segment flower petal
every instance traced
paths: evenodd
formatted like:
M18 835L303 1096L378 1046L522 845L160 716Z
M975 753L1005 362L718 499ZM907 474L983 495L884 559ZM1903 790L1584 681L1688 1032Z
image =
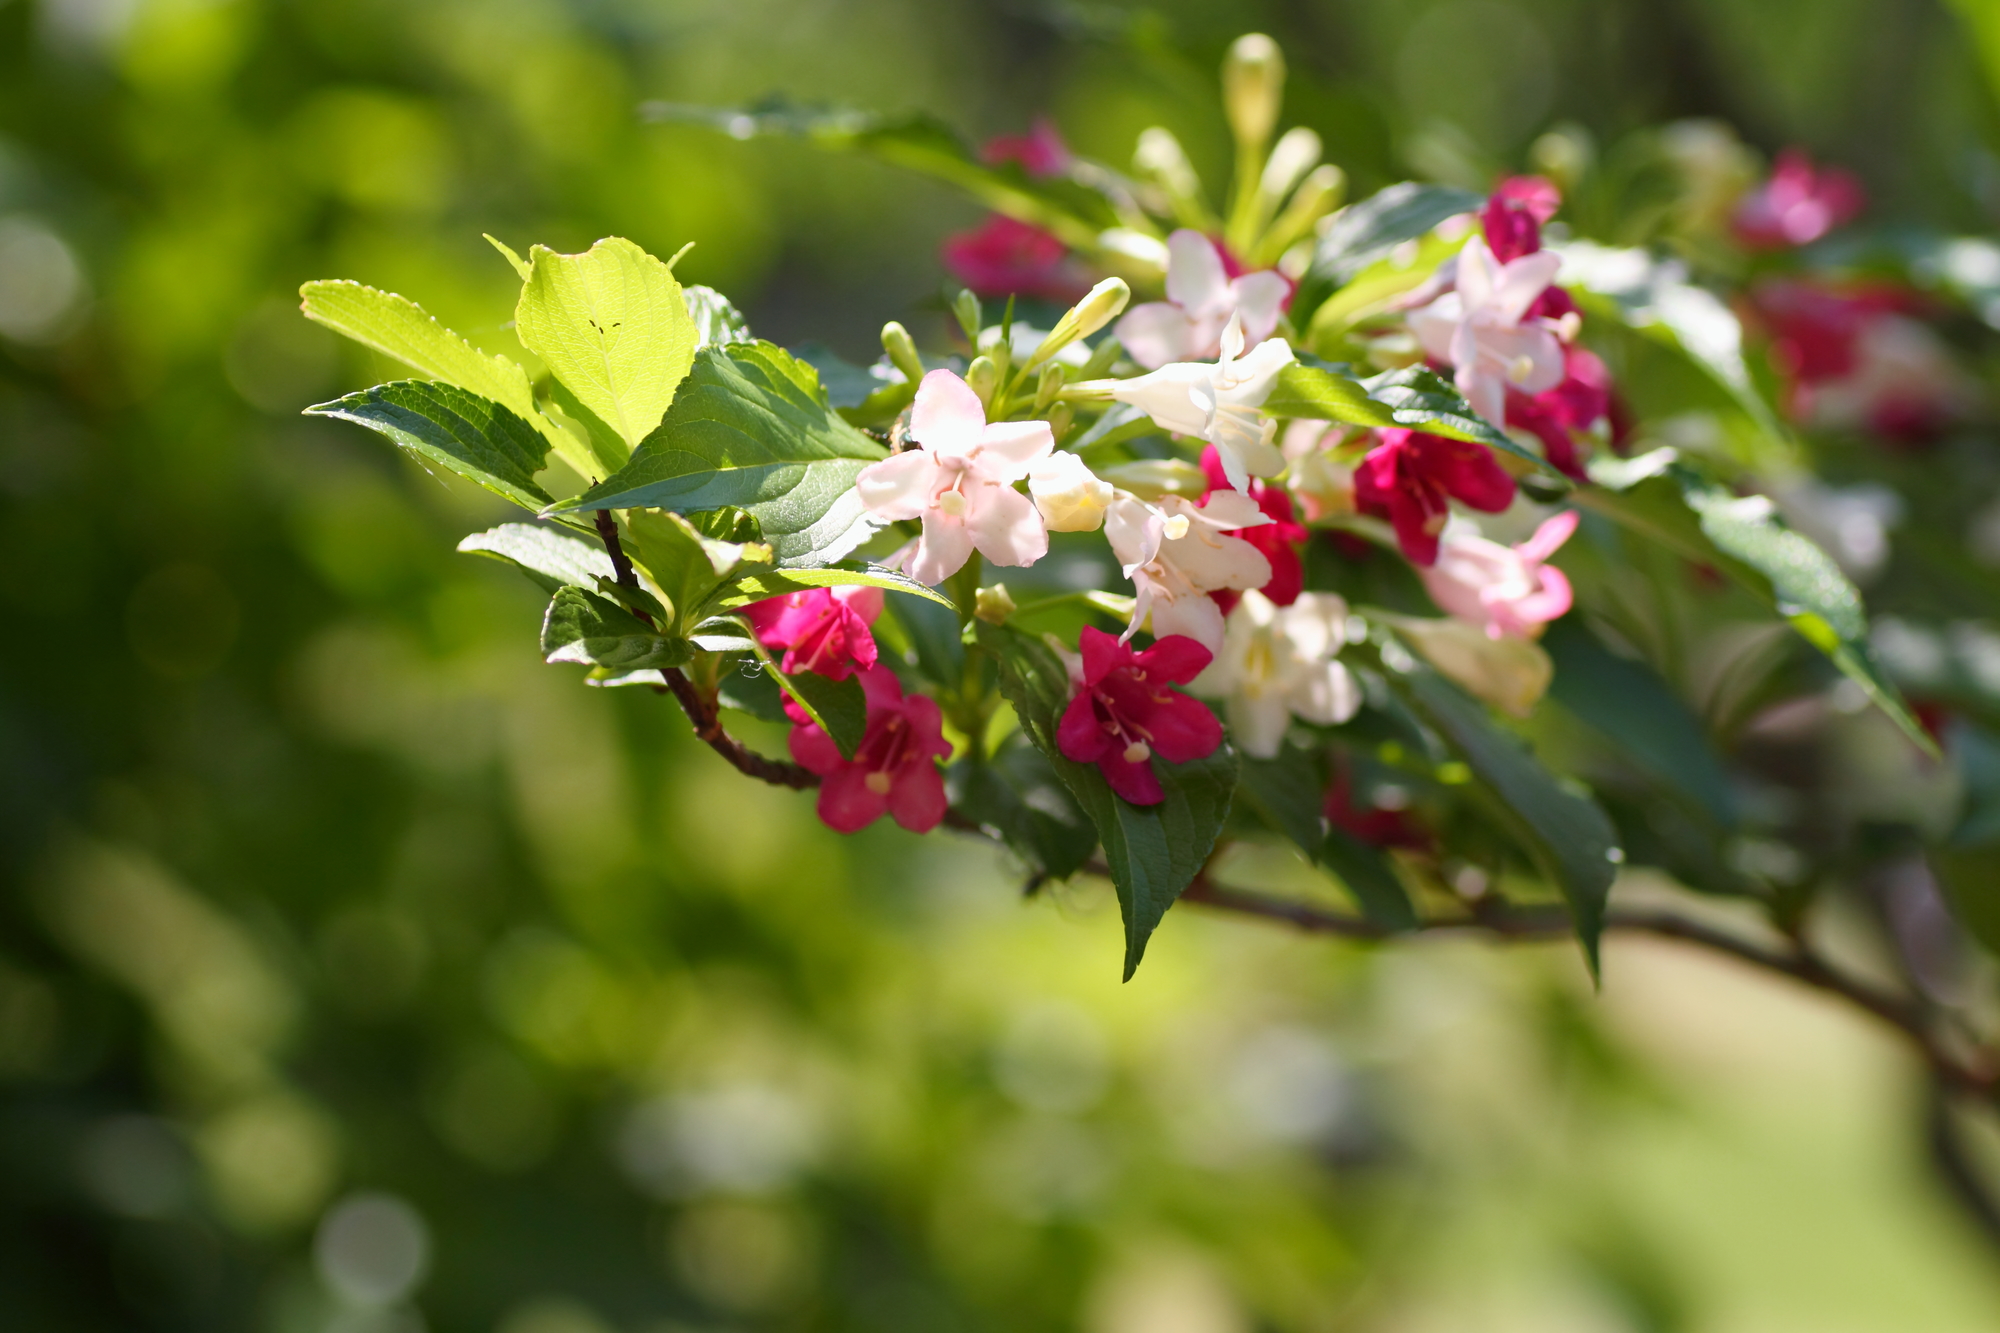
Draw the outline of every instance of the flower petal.
M1168 635L1158 638L1153 646L1136 655L1135 660L1151 676L1156 676L1176 684L1186 684L1202 672L1212 661L1214 653L1196 640L1185 636Z
M1239 693L1230 698L1227 705L1230 734L1237 748L1254 757L1269 759L1278 755L1290 724L1291 712L1284 698L1274 695L1254 697Z
M1150 733L1152 748L1160 757L1172 763L1184 763L1208 757L1223 741L1223 725L1205 705L1184 694L1170 693L1167 702L1161 704L1142 720Z
M944 818L948 805L941 773L927 755L919 761L906 766L894 776L887 798L887 807L897 824L911 832L924 833L934 829Z
M1242 315L1245 335L1250 342L1259 343L1268 338L1276 326L1284 302L1290 293L1291 284L1280 274L1270 269L1243 275L1231 283L1237 311Z
M1169 256L1166 283L1167 298L1191 315L1205 314L1227 302L1230 295L1228 278L1222 259L1213 242L1199 232L1184 228L1172 232L1167 242Z
M941 583L962 568L974 549L974 538L963 523L932 508L922 513L923 535L908 568L909 575L920 582L933 585Z
M811 771L824 777L836 772L846 763L832 738L816 724L795 725L789 737L788 747L795 762Z
M1563 511L1544 521L1529 539L1514 548L1522 558L1532 564L1539 564L1548 560L1574 533L1580 522L1580 513L1573 509Z
M1156 598L1151 605L1152 630L1156 637L1163 638L1179 635L1188 637L1213 653L1220 651L1224 640L1224 618L1220 608L1211 597L1204 595L1191 595L1174 598Z
M988 483L968 493L969 507L964 519L964 524L978 550L994 565L1020 567L1031 566L1047 554L1048 546L1047 532L1039 512L1029 498L1008 486Z
M941 470L935 458L925 450L910 450L865 467L856 477L856 489L865 508L877 517L893 521L918 518L929 504L932 490L938 483Z
M1152 302L1133 307L1115 325L1114 336L1132 359L1147 370L1155 370L1170 363L1195 360L1206 349L1197 344L1197 327L1179 307L1168 302Z
M1098 722L1090 693L1084 691L1077 694L1067 706L1058 726L1057 741L1059 751L1066 757L1081 763L1096 763L1106 754L1117 748L1114 739Z
M1561 266L1561 257L1553 251L1541 250L1516 258L1501 267L1493 299L1494 311L1508 324L1518 323L1528 310L1555 278Z
M837 832L853 833L873 822L889 809L887 796L872 789L868 783L869 774L858 764L846 764L839 771L825 777L820 788L816 811L822 821Z
M978 447L978 465L981 471L995 479L1011 482L1024 478L1036 462L1049 456L1054 447L1052 429L1047 421L997 422L983 428Z
M918 388L912 409L910 436L927 449L940 454L963 456L976 446L986 425L985 410L977 395L960 376L946 369L935 369L925 375Z
M1120 751L1098 761L1098 767L1115 794L1132 805L1147 806L1160 804L1165 798L1164 792L1149 760L1134 762L1125 760Z

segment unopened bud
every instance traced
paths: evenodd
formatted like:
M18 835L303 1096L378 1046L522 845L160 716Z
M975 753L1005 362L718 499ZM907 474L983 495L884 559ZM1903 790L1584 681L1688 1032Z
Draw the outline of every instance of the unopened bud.
M990 407L999 379L999 366L991 356L981 355L973 359L967 370L965 380L979 398L982 404Z
M1038 417L1042 416L1053 403L1057 394L1065 383L1065 370L1059 363L1052 362L1043 367L1039 377L1033 413Z
M1345 197L1346 179L1339 166L1324 164L1313 169L1298 186L1290 201L1271 225L1258 252L1258 258L1264 262L1273 262L1294 243L1309 234L1317 223L1340 204Z
M1183 224L1203 229L1208 220L1208 211L1199 177L1179 140L1167 129L1155 126L1144 130L1139 136L1133 160L1134 172L1158 185L1167 195L1176 218Z
M1319 136L1307 127L1295 127L1284 134L1273 147L1264 168L1261 180L1261 191L1273 207L1287 195L1306 173L1319 163L1322 153L1322 144Z
M956 319L968 343L977 346L979 334L983 323L983 312L981 304L975 293L969 289L962 289L954 300L952 308Z
M1068 432L1074 420L1075 412L1071 404L1059 401L1048 410L1045 418L1050 426L1055 441L1060 444Z
M1285 78L1285 64L1277 43L1267 35L1251 32L1233 43L1223 64L1222 75L1225 109L1240 150L1260 154L1269 140L1279 114Z
M1030 494L1045 525L1052 532L1093 531L1102 526L1106 511L1116 494L1113 486L1095 475L1077 454L1059 451L1033 465L1029 475Z
M1002 582L976 589L974 616L981 621L996 625L1002 624L1016 611L1016 605Z
M1117 487L1146 500L1156 500L1169 495L1200 496L1208 486L1206 474L1199 467L1180 459L1144 459L1103 468L1100 475Z
M1111 277L1099 282L1084 298L1066 312L1030 357L1026 366L1031 369L1045 361L1079 338L1095 333L1124 310L1130 298L1130 288L1122 278Z
M891 321L882 326L881 343L892 364L914 385L922 380L924 372L919 355L912 339L906 329L899 322Z

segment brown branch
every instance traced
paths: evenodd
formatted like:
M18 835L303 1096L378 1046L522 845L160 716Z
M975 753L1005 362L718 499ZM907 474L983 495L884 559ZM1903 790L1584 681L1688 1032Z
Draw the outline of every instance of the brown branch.
M1969 1059L1955 1052L1935 1031L1927 1006L1844 974L1802 944L1770 946L1668 911L1652 909L1610 911L1605 922L1606 931L1648 935L1703 947L1836 996L1902 1032L1917 1046L1936 1077L1947 1087L1978 1097L1991 1097L2000 1085L2000 1073L1991 1054L1984 1051ZM1182 895L1183 900L1283 922L1311 932L1365 940L1388 939L1395 933L1364 919L1217 885L1200 874ZM1560 909L1514 908L1482 905L1468 918L1427 921L1418 928L1421 933L1480 932L1517 941L1560 939L1572 931L1567 914ZM1087 867L1104 874L1101 866Z
M772 759L750 750L722 727L717 707L678 668L664 668L661 672L666 684L688 717L698 737L742 773L769 784L802 790L819 787L821 779L818 775L794 763Z
M615 520L609 509L598 509L594 515L595 526L612 563L615 581L619 586L637 592L640 587L630 560L623 551ZM650 628L657 628L649 613L636 605L628 609Z

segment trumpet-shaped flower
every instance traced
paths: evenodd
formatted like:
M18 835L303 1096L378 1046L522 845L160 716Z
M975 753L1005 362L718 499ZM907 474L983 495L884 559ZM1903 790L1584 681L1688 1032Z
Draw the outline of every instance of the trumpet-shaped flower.
M1433 600L1447 613L1482 629L1490 638L1535 636L1542 625L1567 613L1572 604L1572 588L1562 572L1546 563L1576 530L1580 516L1573 509L1551 517L1526 541L1510 548L1482 537L1469 525L1451 524L1442 536L1437 563L1419 571Z
M1221 724L1204 705L1167 687L1192 681L1211 661L1211 651L1183 636L1165 636L1143 651L1134 652L1125 642L1088 625L1080 634L1081 663L1072 668L1074 693L1056 729L1058 748L1069 760L1097 765L1115 794L1135 805L1155 805L1165 797L1150 760L1156 755L1170 763L1190 762L1211 755L1224 739Z
M938 584L962 567L975 549L998 566L1030 566L1047 552L1047 530L1034 504L1013 487L1053 450L1053 436L1046 421L987 423L980 399L960 376L943 369L930 371L919 385L912 412L911 437L923 448L907 450L861 470L856 483L862 502L871 513L888 520L922 519L922 537L906 571L923 583Z
M1279 607L1260 592L1246 592L1227 618L1223 647L1212 662L1189 686L1193 693L1225 700L1225 715L1236 744L1250 756L1273 758L1281 747L1292 716L1323 725L1343 723L1355 714L1362 698L1354 677L1335 656L1345 641L1346 604L1333 594L1304 593L1289 607Z
M1477 414L1496 425L1504 422L1506 395L1510 387L1531 395L1555 387L1564 377L1564 361L1558 321L1530 313L1554 279L1562 262L1554 252L1537 250L1501 264L1480 237L1468 241L1456 261L1456 289L1408 315L1410 327L1429 358L1453 366L1455 383Z
M1056 452L1035 463L1029 474L1030 495L1049 532L1093 531L1102 526L1106 512L1116 493L1111 483L1099 479L1075 453Z
M1179 497L1168 496L1153 505L1121 493L1106 515L1106 536L1137 592L1131 622L1123 638L1128 641L1150 617L1155 637L1186 636L1212 654L1220 649L1224 636L1224 614L1209 593L1220 590L1242 592L1264 586L1273 576L1270 561L1250 543L1230 534L1267 523L1269 519L1240 491L1217 491L1200 508Z
M1167 301L1138 305L1126 313L1115 326L1115 336L1134 361L1151 371L1175 362L1207 361L1220 355L1222 334L1233 316L1241 316L1246 341L1254 345L1271 336L1292 285L1274 269L1252 272L1230 279L1223 253L1210 239L1191 229L1180 229L1168 237Z
M1357 509L1389 518L1405 555L1418 566L1430 566L1438 558L1439 538L1450 515L1448 500L1455 498L1474 509L1498 513L1512 504L1517 486L1486 446L1422 433L1402 427L1377 431L1381 443L1365 457L1355 474L1354 493Z
M1308 538L1308 529L1298 521L1291 496L1283 486L1253 479L1248 494L1270 522L1241 530L1241 538L1264 554L1272 569L1271 578L1259 591L1278 607L1291 606L1303 588L1303 563L1298 546ZM1204 504L1218 491L1228 489L1218 451L1211 445L1204 453L1200 462L1208 483ZM1235 604L1236 594L1226 589L1213 594L1227 616Z
M843 757L834 741L818 725L808 722L795 725L790 738L790 753L799 764L822 778L816 810L824 823L839 832L853 833L886 813L911 832L927 832L941 823L948 805L941 774L933 760L949 756L953 747L943 739L941 713L935 701L923 695L905 696L894 674L886 666L875 666L859 673L867 701L866 731L852 759Z
M788 675L807 670L839 682L857 670L866 671L877 663L877 650L870 627L884 606L882 589L865 585L849 585L833 588L814 588L750 604L744 610L764 647L785 650L780 669Z
M1276 476L1285 466L1284 456L1274 443L1278 425L1259 410L1272 391L1278 374L1296 358L1284 339L1267 339L1245 355L1242 315L1232 316L1220 339L1220 359L1213 363L1191 362L1172 363L1133 379L1096 382L1094 386L1109 392L1115 400L1138 406L1167 431L1203 439L1218 448L1231 487L1245 490L1251 476Z

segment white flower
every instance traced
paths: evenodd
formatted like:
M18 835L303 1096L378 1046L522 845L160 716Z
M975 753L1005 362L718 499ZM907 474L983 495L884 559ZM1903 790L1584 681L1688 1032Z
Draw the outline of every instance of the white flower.
M1278 754L1292 715L1325 726L1347 721L1358 710L1362 696L1353 675L1335 657L1345 640L1347 604L1336 594L1302 593L1292 606L1279 608L1259 592L1248 591L1227 618L1223 644L1212 664L1188 686L1193 693L1226 700L1226 717L1237 746L1254 757L1269 758Z
M1219 354L1221 336L1232 316L1242 316L1246 340L1253 345L1266 339L1275 328L1290 285L1281 274L1271 270L1248 273L1230 281L1217 246L1198 232L1183 228L1169 236L1166 287L1168 301L1143 304L1128 311L1115 327L1114 335L1134 361L1151 371L1171 363L1210 360Z
M1105 513L1115 494L1114 486L1096 476L1075 453L1056 452L1034 464L1029 474L1030 495L1049 531L1094 531L1103 525Z
M1496 426L1505 422L1505 395L1509 385L1531 395L1556 387L1565 376L1560 324L1542 317L1526 318L1526 313L1554 279L1563 262L1554 252L1542 250L1499 264L1481 237L1473 236L1456 260L1456 290L1409 314L1409 325L1428 356L1455 367L1455 383L1477 414Z
M1528 717L1553 680L1553 664L1544 648L1531 640L1514 636L1490 637L1482 628L1455 618L1425 619L1375 614L1396 629L1431 665L1472 694L1517 717Z
M936 585L960 569L975 548L996 565L1030 566L1047 553L1047 533L1035 505L1012 487L1053 450L1052 432L1046 421L986 423L983 404L963 379L948 370L933 370L921 381L912 410L911 438L924 447L897 454L862 470L855 483L865 508L878 517L891 521L921 518L923 534L906 570L920 582Z
M1230 484L1238 491L1246 490L1250 476L1269 477L1283 471L1285 458L1274 442L1278 425L1258 410L1269 396L1279 374L1295 357L1283 338L1263 341L1245 357L1241 314L1231 318L1220 340L1221 357L1214 363L1174 363L1132 379L1093 382L1086 386L1108 392L1115 400L1140 407L1161 427L1173 433L1199 437L1216 446Z
M1268 560L1256 547L1226 534L1271 521L1245 493L1219 490L1201 508L1180 497L1168 496L1153 505L1121 492L1106 514L1105 534L1136 590L1135 606L1124 639L1129 640L1150 617L1155 637L1179 634L1195 639L1212 653L1220 651L1224 638L1223 614L1208 593L1222 589L1245 591L1263 587L1273 574Z

